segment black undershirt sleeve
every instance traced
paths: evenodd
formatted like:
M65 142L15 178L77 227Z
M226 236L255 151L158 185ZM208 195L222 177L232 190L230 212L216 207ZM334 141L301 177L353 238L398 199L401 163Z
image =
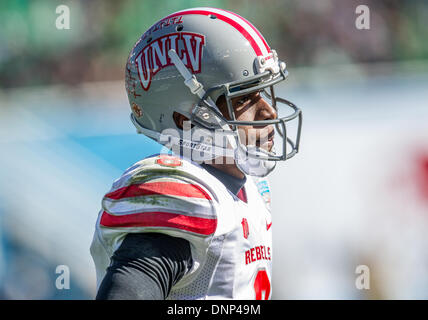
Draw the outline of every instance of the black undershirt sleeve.
M187 240L158 233L129 233L125 238L121 245L115 252L111 259L111 263L103 280L99 288L96 298L98 300L117 300L121 299L134 300L159 300L167 298L173 285L179 281L192 266L193 262L190 249L190 245Z

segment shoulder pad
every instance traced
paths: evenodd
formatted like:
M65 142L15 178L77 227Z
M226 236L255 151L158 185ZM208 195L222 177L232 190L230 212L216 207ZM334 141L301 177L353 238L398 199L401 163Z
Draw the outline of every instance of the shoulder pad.
M110 228L126 228L135 232L160 231L173 231L189 233L198 236L206 236L211 235L215 232L217 224L217 218L212 194L198 178L198 170L203 170L194 164L174 156L166 155L160 155L142 160L126 171L124 175L114 183L112 190L103 197L103 211L100 221L100 226Z

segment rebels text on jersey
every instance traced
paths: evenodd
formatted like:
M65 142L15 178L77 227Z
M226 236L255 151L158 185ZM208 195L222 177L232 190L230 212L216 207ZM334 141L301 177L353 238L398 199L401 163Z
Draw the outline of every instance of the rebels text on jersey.
M127 170L113 185L112 189L104 196L101 209L96 224L96 228L91 248L91 252L96 267L98 288L110 263L110 258L128 233L158 232L171 236L185 239L190 243L192 258L194 263L192 269L177 283L172 287L168 299L269 299L271 294L272 248L270 201L269 187L266 179L247 176L247 180L240 192L239 198L227 189L224 184L202 167L190 161L169 155L157 155L141 160Z

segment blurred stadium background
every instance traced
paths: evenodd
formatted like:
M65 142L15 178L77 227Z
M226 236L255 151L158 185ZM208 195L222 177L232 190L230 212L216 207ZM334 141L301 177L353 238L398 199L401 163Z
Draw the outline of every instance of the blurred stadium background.
M194 6L213 6L237 12L254 23L288 64L290 76L279 92L301 107L304 113L301 152L297 157L282 165L272 174L274 251L273 299L428 299L428 102L428 3L424 1L342 1L338 0L196 1L125 0L121 1L5 1L0 3L0 299L92 299L95 294L95 272L89 251L95 221L102 196L124 169L145 156L156 152L161 147L142 136L136 135L129 120L129 109L123 82L126 57L137 38L157 20L171 12ZM71 7L70 30L57 30L55 9L60 3ZM71 289L58 291L55 286L57 265L68 265L71 273ZM355 8L361 3L370 7L370 30L357 30ZM370 290L358 290L355 286L357 265L367 265L370 269Z

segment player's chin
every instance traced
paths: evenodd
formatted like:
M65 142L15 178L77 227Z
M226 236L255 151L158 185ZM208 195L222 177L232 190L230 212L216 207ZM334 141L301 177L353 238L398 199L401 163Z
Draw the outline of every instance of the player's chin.
M262 144L259 142L256 143L256 146L265 151L270 152L272 151L274 144L274 143L273 139L271 139Z

